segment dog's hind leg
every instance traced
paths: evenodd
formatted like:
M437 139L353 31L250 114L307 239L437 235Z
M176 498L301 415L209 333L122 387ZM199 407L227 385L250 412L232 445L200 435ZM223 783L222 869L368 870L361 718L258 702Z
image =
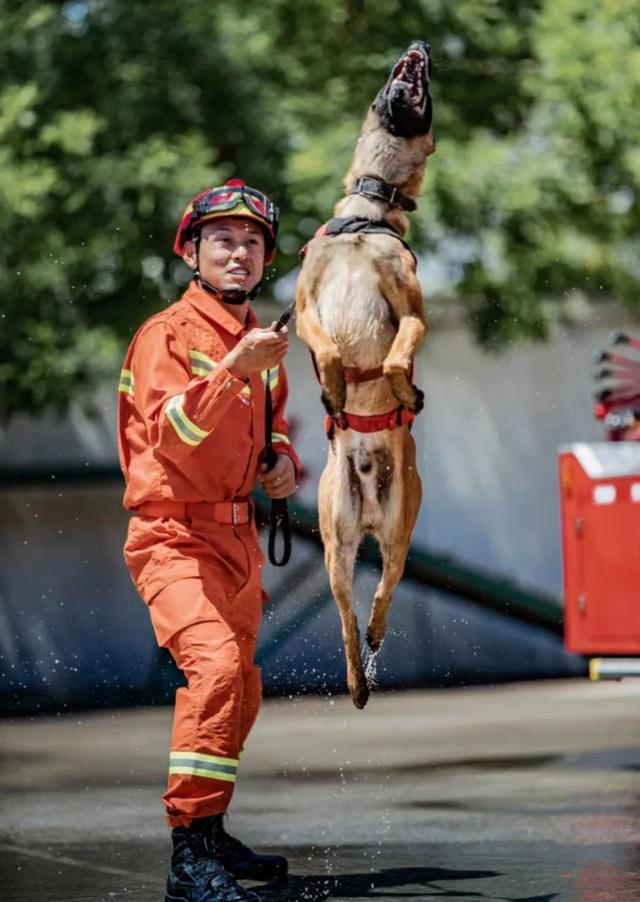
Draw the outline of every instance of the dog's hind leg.
M357 546L356 542L343 542L335 544L331 551L327 551L326 558L331 588L342 621L342 636L345 650L347 670L347 684L354 705L361 710L367 703L369 692L362 662L360 646L360 637L357 619L352 607L352 590L354 568Z
M379 527L374 532L380 548L383 563L382 576L377 587L366 635L367 643L374 653L379 649L385 636L387 625L387 615L395 588L402 576L409 549L411 536L421 504L422 488L416 465L415 442L405 427L400 439L401 445L395 444L394 462L393 475L386 498L381 494L383 513ZM378 485L384 488L379 476Z
M352 605L354 568L356 555L361 538L360 518L362 505L360 485L351 460L335 438L331 447L328 463L320 479L318 498L319 519L331 589L340 615L347 668L347 684L354 704L359 708L363 708L367 702L369 694L361 658L359 629Z
M402 576L409 547L409 536L403 541L398 541L398 537L394 536L392 540L380 540L380 548L383 565L382 576L377 586L370 618L366 634L366 640L369 647L373 652L378 651L385 637L387 626L387 613L391 603L393 591Z

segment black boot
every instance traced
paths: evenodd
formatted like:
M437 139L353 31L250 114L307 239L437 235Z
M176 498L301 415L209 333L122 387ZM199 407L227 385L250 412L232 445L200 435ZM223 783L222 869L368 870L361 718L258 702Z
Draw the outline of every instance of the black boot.
M172 830L173 850L170 873L167 882L165 902L259 902L258 896L238 885L212 849L209 830L203 829L202 821L210 819L200 819L187 828L179 827Z
M275 855L262 855L254 852L240 841L227 833L224 828L223 820L224 816L220 814L207 818L201 818L197 822L207 822L206 828L210 841L213 854L217 860L221 862L225 869L237 879L245 879L265 881L283 881L287 879L288 863L286 857Z

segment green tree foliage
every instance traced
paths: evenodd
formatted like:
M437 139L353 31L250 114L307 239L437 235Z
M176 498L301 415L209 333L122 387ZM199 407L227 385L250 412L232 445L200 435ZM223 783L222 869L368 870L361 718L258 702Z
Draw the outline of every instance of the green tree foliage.
M64 409L71 398L89 392L114 363L138 323L177 294L186 273L170 250L176 223L189 196L236 173L276 196L283 212L277 275L293 267L297 249L332 210L363 114L399 52L416 36L432 42L438 152L430 161L422 202L411 240L448 264L478 336L488 344L547 334L566 292L607 293L637 306L640 157L640 0L305 0L218 0L212 4L193 0L88 0L64 3L0 0L0 213L4 250L0 274L0 420L22 410Z

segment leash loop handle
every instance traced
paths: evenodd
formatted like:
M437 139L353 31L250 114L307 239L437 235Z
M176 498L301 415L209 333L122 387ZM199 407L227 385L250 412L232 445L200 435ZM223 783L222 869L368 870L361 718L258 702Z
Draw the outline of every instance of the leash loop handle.
M273 499L271 503L271 515L268 542L268 555L270 563L277 567L285 566L290 560L292 544L291 539L291 527L286 499ZM277 537L279 530L282 534L283 540L283 546L281 558L276 557L276 543Z

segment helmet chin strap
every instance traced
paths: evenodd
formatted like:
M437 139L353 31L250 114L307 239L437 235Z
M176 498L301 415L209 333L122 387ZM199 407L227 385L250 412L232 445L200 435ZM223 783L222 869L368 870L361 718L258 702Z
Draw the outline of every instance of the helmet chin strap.
M196 264L194 272L194 279L198 281L203 288L226 304L236 305L240 305L255 298L259 293L262 287L262 278L249 292L242 289L225 289L215 286L204 278L200 272L199 255L200 236L199 234L194 237Z
M235 305L242 305L246 300L251 300L257 296L262 287L262 282L259 282L252 290L248 292L242 289L223 289L215 286L203 278L197 269L194 273L194 277L203 288L226 304Z

